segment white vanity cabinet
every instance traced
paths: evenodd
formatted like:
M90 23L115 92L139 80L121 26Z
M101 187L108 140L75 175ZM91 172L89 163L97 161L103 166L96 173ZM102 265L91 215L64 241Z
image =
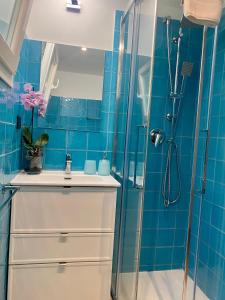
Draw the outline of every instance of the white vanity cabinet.
M63 187L23 186L16 194L12 203L8 286L8 300L110 300L110 289L115 217L117 187Z

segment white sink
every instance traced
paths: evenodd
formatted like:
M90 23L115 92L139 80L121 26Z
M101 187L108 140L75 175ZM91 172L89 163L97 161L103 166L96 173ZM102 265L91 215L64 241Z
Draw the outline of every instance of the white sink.
M64 179L65 173L62 171L44 171L40 174L36 175L29 175L24 172L20 172L11 182L12 185L25 186L79 186L84 187L82 186L91 187L118 187L121 185L111 176L87 175L82 172L72 172L72 179Z

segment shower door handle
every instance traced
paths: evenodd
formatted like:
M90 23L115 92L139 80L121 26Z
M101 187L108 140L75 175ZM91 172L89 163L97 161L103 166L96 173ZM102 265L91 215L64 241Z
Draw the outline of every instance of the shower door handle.
M138 125L136 126L137 130L137 138L135 150L135 156L134 171L133 188L138 189L143 189L143 181L144 181L142 177L142 180L141 184L139 183L137 183L137 174L138 158L139 147L140 137L140 129L142 128L146 129L147 127L147 125L145 124L143 125Z

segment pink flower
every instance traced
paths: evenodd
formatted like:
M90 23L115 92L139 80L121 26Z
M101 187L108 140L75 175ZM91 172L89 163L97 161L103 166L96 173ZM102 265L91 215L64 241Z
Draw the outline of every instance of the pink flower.
M39 116L44 117L45 115L46 110L45 107L41 107L40 109L39 107L38 114Z
M33 92L33 87L30 83L26 83L25 85L24 83L24 91L30 93L32 90Z
M28 83L24 85L25 94L21 94L20 97L21 101L24 106L25 110L29 110L35 108L33 107L38 107L38 115L44 117L46 110L46 106L45 101L43 95L40 91L37 92L33 91L33 88L31 84Z

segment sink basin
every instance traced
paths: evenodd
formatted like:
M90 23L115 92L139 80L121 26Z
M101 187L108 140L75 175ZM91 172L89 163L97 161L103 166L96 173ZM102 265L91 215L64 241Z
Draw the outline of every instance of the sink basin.
M65 173L62 171L44 171L40 174L36 175L29 175L24 172L20 172L11 182L12 185L27 186L69 186L92 187L118 187L121 185L111 176L87 175L82 172L72 172L72 179L65 179L64 177Z

